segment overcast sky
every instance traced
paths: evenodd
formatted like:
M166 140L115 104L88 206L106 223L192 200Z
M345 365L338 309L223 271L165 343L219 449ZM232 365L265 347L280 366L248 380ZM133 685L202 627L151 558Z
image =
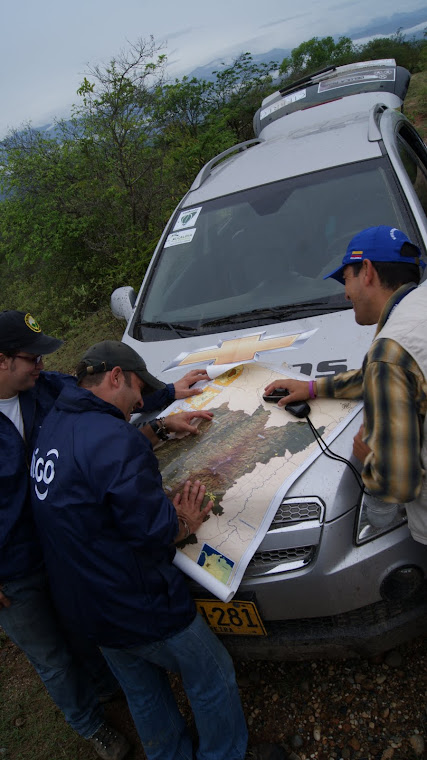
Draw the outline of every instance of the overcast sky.
M196 67L219 57L234 56L243 51L266 52L274 47L291 49L314 36L341 35L352 29L364 26L375 18L389 17L398 12L415 10L425 7L425 0L407 0L404 5L398 0L318 0L297 2L293 0L270 0L266 3L259 0L161 0L23 0L1 0L0 51L0 91L1 95L0 138L11 127L18 127L28 120L37 126L66 114L71 104L79 101L76 92L89 64L106 63L130 42L153 35L156 41L166 41L170 75L179 77Z

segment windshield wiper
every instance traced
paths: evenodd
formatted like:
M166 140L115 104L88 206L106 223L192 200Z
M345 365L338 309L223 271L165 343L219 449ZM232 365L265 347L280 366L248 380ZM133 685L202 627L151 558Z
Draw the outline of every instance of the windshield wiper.
M137 323L138 327L153 329L166 330L174 332L180 337L185 337L187 333L196 332L198 328L194 326L190 325L174 323L164 322L151 322L143 320Z
M333 302L329 299L325 299L293 305L293 309L297 312L311 312L313 315L320 312L327 313L336 311L340 311L352 308L351 302L343 302L341 295L338 302Z
M230 315L207 321L203 321L199 324L201 328L210 327L228 323L242 323L259 319L271 318L275 321L279 321L300 315L301 313L310 312L309 315L319 313L319 311L328 312L336 311L345 309L351 306L346 304L334 305L327 300L320 300L318 301L306 302L299 304L294 304L287 306L281 306L266 308L261 308Z
M269 308L261 308L229 315L211 320L201 322L200 325L201 328L214 326L226 323L243 322L254 320L260 318L273 318L277 321L288 315L288 307L273 307Z

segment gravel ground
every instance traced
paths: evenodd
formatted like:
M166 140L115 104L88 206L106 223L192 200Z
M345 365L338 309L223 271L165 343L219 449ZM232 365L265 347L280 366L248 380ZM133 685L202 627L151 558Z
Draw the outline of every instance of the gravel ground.
M320 760L367 760L373 758L380 760L412 760L416 758L426 758L427 732L426 698L427 694L427 645L425 640L419 639L371 660L363 660L267 663L237 663L236 668L246 716L249 725L251 749L248 755L256 760L280 760L280 756L292 760L306 760L313 758ZM262 745L263 742L273 742L283 749L283 754Z
M427 759L427 701L427 640L418 639L372 660L273 662L235 662L236 673L249 730L248 760L406 760ZM62 716L45 695L42 704L36 675L22 653L9 641L0 650L0 663L8 666L2 673L4 708L8 707L13 731L26 730L35 710L45 728L39 732L37 753L26 744L16 736L20 751L0 734L0 757L11 760L18 757L27 760L58 760L63 757L81 760L95 760L96 756L93 750L70 730L64 731ZM144 755L123 696L106 705L108 720L129 739L133 746L128 760L145 760ZM181 709L190 725L193 719L178 676L171 676L172 685ZM59 731L57 741L58 753L40 749L44 735L47 741L55 726L54 714ZM24 693L32 694L32 702L30 709L23 698ZM69 741L75 751L65 751Z

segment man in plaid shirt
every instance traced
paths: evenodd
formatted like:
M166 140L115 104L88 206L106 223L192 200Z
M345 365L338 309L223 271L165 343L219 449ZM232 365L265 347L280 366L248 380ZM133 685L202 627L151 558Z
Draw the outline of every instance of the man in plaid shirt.
M364 400L364 423L354 439L353 453L363 464L362 476L366 491L384 502L406 504L409 528L415 540L427 544L427 432L425 425L427 406L427 288L418 286L425 264L420 258L420 251L401 230L381 225L363 230L351 240L341 266L328 275L344 285L347 299L352 302L357 323L361 325L377 324L376 335L360 369L307 382L287 379L275 381L264 390L270 394L275 387L286 387L291 394L279 401L279 405L321 396Z

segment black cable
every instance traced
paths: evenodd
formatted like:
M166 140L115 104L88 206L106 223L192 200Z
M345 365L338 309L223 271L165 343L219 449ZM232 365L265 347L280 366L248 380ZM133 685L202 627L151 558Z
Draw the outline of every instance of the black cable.
M310 419L307 413L306 419L321 450L326 456L336 461L340 461L348 466L353 473L360 488L363 494L365 490L363 481L356 467L346 458L332 451L317 430ZM323 443L324 448L321 447Z

